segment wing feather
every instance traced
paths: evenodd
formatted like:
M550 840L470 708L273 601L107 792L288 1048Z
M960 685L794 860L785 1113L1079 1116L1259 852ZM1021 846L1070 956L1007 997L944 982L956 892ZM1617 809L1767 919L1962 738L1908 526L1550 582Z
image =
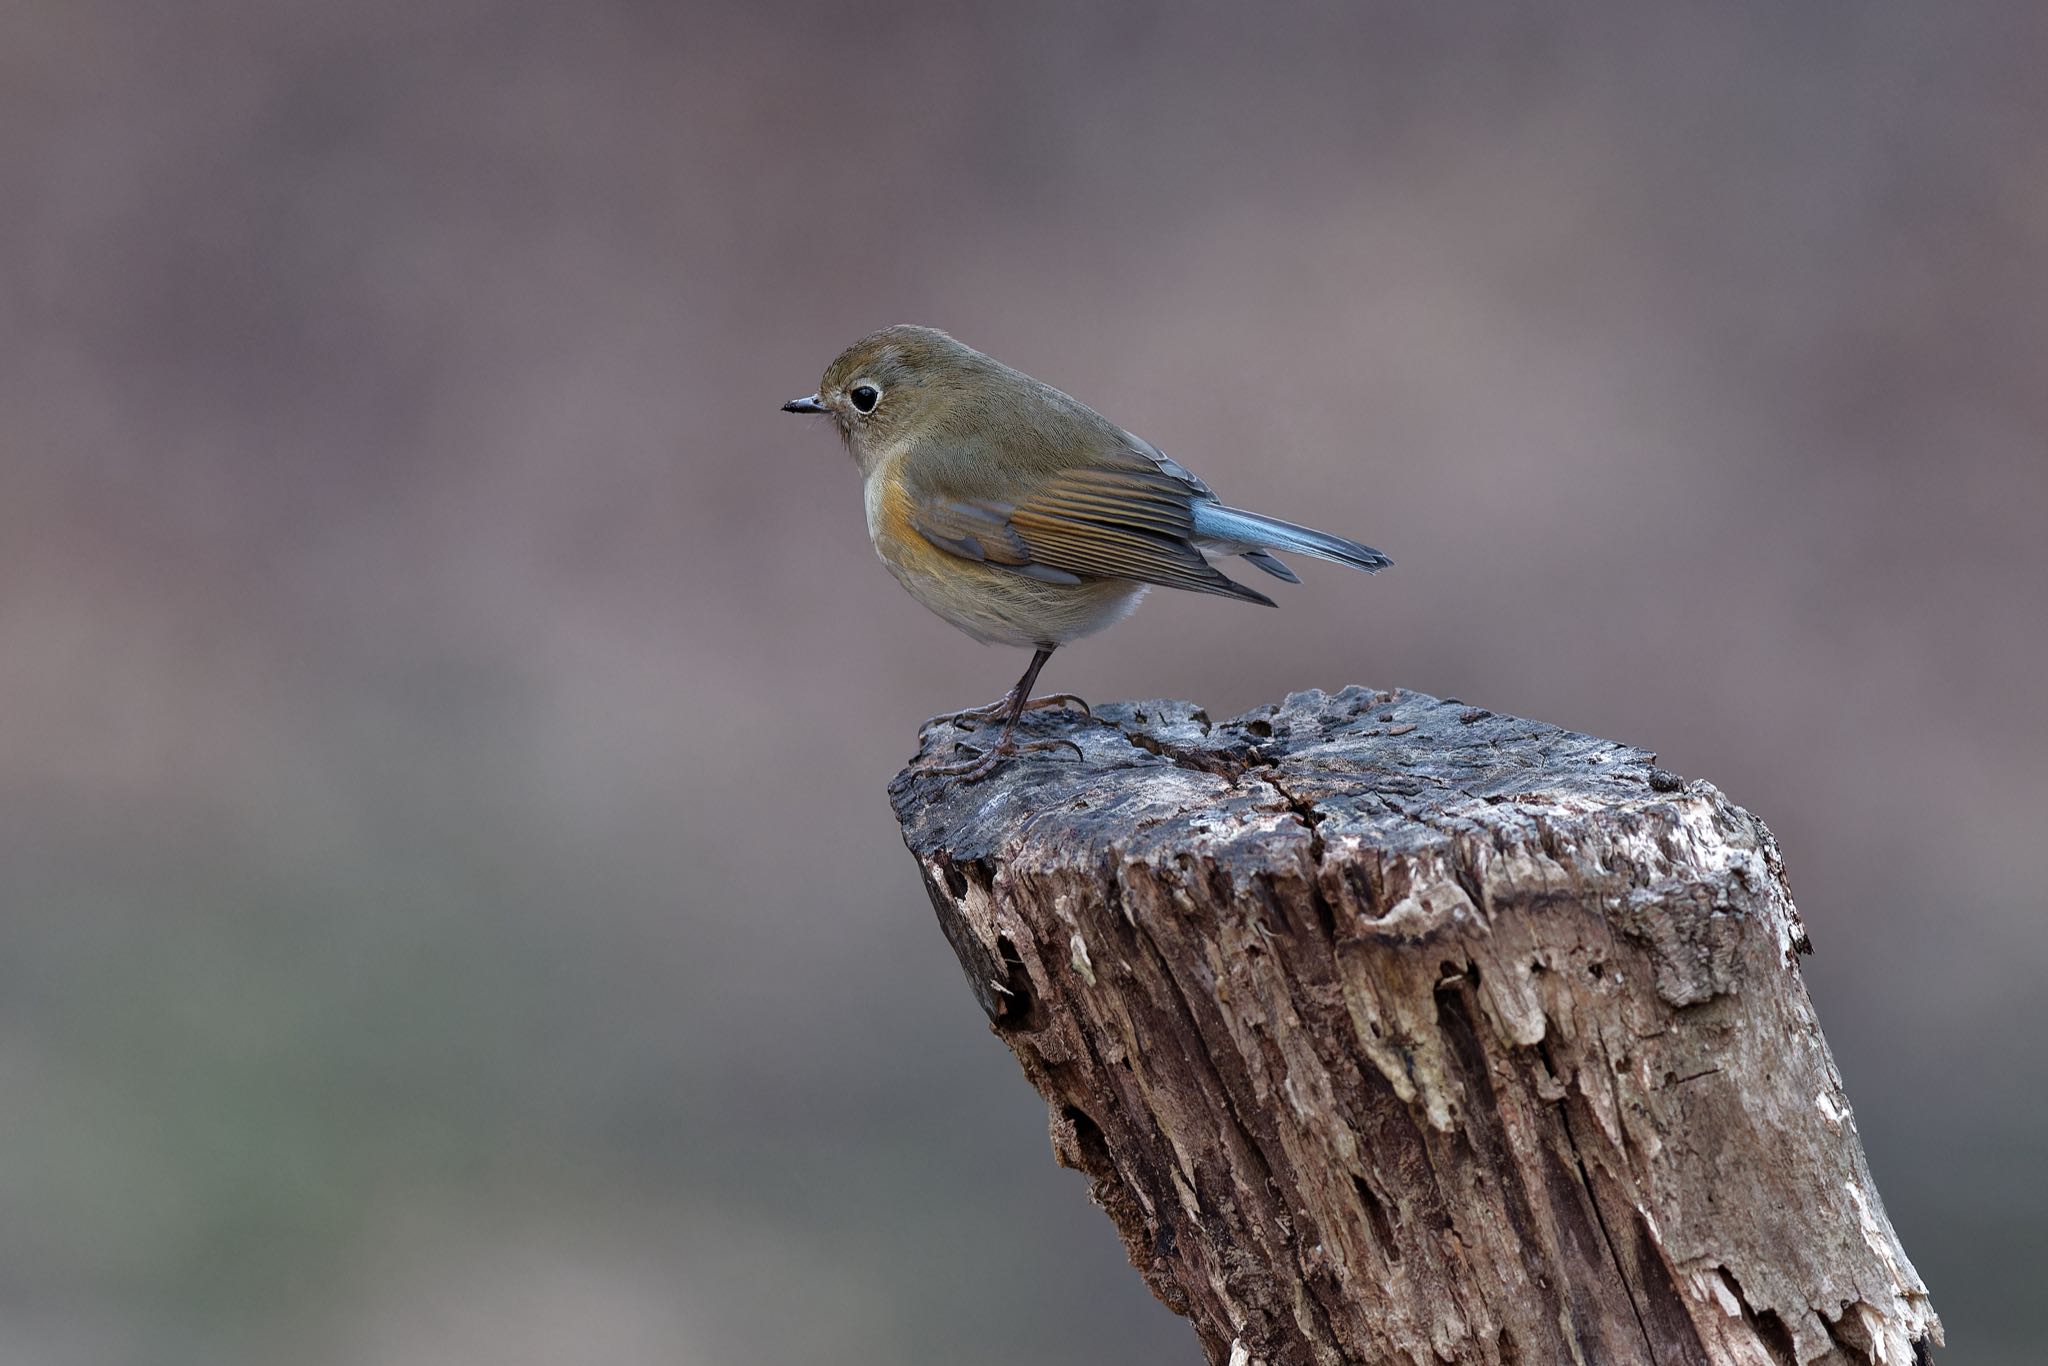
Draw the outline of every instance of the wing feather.
M1068 469L1047 477L1014 502L912 495L911 525L931 544L956 556L991 564L1049 582L1079 582L1081 578L1114 578L1236 597L1270 605L1272 600L1216 571L1192 543L1194 488L1148 458L1145 463Z

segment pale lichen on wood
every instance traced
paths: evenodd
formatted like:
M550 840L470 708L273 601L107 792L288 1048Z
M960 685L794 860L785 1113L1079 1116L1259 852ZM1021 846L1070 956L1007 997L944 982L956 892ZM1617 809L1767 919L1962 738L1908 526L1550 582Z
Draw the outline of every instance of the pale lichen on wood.
M1769 831L1708 784L1675 779L1640 750L1416 693L1309 692L1216 726L1184 702L1032 715L1032 738L1068 737L1081 751L1031 754L977 785L946 784L926 771L968 734L937 724L891 794L943 926L987 1015L1050 1106L1057 1159L1086 1173L1153 1292L1191 1320L1214 1363L1909 1363L1940 1342L1939 1321L1881 1209L1842 1088L1796 966L1806 941Z

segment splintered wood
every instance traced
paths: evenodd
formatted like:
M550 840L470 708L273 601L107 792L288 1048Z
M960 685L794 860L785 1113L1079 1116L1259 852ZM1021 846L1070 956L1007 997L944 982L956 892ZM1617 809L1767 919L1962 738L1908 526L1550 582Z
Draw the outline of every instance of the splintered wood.
M1079 748L1024 756L981 783L948 785L929 771L975 733L937 722L891 792L905 835L978 1001L1049 1105L1055 1157L1087 1174L1153 1293L1193 1321L1210 1362L1294 1366L1378 1363L1844 1363L1910 1366L1941 1340L1939 1322L1871 1183L1849 1105L1796 966L1807 943L1768 830L1711 786L1657 770L1644 751L1415 693L1309 692L1218 725L1184 702L1030 714L1025 739L1066 738Z

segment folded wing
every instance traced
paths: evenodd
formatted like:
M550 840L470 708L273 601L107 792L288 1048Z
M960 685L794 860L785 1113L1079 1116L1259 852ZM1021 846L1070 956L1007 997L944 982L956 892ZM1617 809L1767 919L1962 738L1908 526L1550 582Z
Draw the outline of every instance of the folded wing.
M1075 583L1085 579L1113 578L1229 596L1273 606L1272 599L1226 577L1205 559L1193 542L1198 483L1150 461L1071 469L1048 476L1016 501L1004 502L912 493L911 522L922 537L946 552L1048 582Z

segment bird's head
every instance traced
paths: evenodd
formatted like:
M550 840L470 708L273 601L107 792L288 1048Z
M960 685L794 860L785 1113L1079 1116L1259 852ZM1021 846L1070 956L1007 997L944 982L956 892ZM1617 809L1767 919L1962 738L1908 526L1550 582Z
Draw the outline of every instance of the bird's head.
M783 404L783 411L831 416L863 469L880 453L915 436L955 400L1002 367L936 328L899 324L873 333L848 346L828 367L816 392Z

